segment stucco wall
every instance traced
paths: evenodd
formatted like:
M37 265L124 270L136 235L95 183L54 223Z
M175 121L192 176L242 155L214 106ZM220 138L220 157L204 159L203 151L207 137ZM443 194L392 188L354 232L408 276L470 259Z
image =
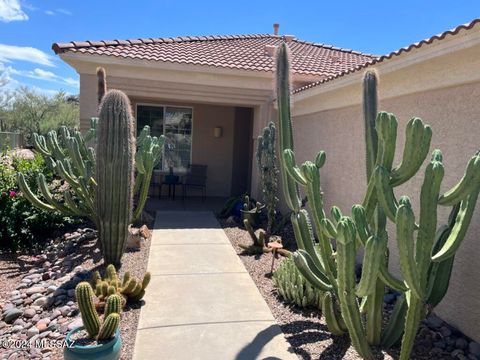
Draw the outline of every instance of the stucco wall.
M406 95L381 101L379 109L395 113L399 121L396 160L397 164L403 150L405 124L413 116L420 117L433 128L433 136L431 149L438 148L442 150L444 157L445 175L442 186L442 191L446 190L460 179L468 160L480 146L480 81L471 84ZM361 105L342 108L294 117L295 147L297 160L302 161L313 158L318 150L325 150L327 154L327 161L321 173L323 189L327 207L335 204L341 207L344 212L349 212L352 204L361 203L365 189L364 141ZM480 210L478 205L466 238L456 257L450 287L447 295L436 311L441 317L474 339L480 342L480 268L477 263L480 256ZM395 190L396 196L409 195L413 202L418 217L419 192L423 176L423 167L421 172L409 182ZM398 273L398 254L392 237L389 245L392 250L391 269ZM443 222L447 215L447 209L440 208L439 224ZM381 86L385 85L382 79Z

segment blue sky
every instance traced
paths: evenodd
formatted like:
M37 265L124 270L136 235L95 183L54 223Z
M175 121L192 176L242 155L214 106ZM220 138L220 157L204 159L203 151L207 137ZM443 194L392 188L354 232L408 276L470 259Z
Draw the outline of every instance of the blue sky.
M69 93L78 93L78 74L52 53L51 46L52 42L65 42L74 40L127 39L129 38L221 34L270 33L274 22L280 23L280 34L292 34L301 39L329 44L375 54L383 54L480 17L480 4L479 0L443 1L404 0L400 1L320 1L266 1L262 0L220 1L194 1L164 0L151 1L65 0L0 0L0 76L9 81L2 89L12 89L22 84L51 95L61 89Z

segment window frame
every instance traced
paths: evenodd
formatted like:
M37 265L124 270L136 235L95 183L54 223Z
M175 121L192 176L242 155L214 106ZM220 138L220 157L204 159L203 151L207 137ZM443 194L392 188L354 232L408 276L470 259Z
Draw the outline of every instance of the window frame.
M161 103L137 102L135 104L135 119L136 129L138 132L137 124L138 106L147 106L163 108L164 120L165 122L166 110L167 107L175 108L179 108L190 109L192 115L191 124L192 122L191 129L191 145L189 163L192 164L193 150L193 145L194 123L194 106L177 105ZM153 170L163 174L169 173L169 170L163 170L163 159L165 158L164 153L164 149L162 149L162 169ZM188 172L188 170L180 171L177 170L175 173L178 174L184 174ZM165 135L165 127L163 124L163 135Z

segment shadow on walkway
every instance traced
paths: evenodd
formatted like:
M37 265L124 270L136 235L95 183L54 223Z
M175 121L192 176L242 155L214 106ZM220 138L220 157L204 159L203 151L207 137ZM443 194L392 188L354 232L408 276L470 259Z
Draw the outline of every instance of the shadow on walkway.
M258 333L252 341L239 352L235 358L235 360L249 360L256 359L261 352L264 346L271 340L277 336L283 336L283 333L278 325L272 325L264 330ZM279 358L272 356L267 357L261 359L263 360L283 360Z

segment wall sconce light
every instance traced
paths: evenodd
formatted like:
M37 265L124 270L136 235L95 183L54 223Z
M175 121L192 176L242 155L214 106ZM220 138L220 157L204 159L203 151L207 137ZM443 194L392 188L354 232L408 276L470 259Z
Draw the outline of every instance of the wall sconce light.
M223 137L222 136L223 131L222 127L215 127L213 133L214 137L217 138Z

